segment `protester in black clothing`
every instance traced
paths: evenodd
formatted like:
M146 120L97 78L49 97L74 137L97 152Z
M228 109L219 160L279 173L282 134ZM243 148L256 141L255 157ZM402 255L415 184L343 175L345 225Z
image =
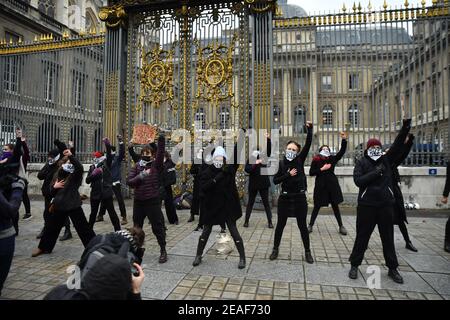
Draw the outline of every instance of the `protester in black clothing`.
M13 225L13 220L19 216L19 208L21 204L23 191L27 183L26 181L18 177L15 172L17 172L17 165L4 163L0 165L0 296L5 281L8 275L12 261L14 256L16 231Z
M272 219L272 214L269 202L269 192L270 184L269 175L261 175L261 168L266 168L268 164L264 163L271 156L271 142L270 135L266 133L267 143L267 151L264 158L259 149L259 148L253 151L251 156L245 166L245 171L249 174L248 197L244 227L249 227L249 221L253 207L258 192L259 192L265 209L269 228L273 228Z
M52 198L49 208L50 215L47 223L44 229L44 233L37 248L33 251L32 256L35 257L45 253L51 253L54 247L59 233L64 224L67 217L70 217L81 240L85 247L95 235L94 231L89 226L84 214L82 207L82 203L78 189L81 185L83 176L83 167L76 157L74 157L69 149L63 152L64 157L59 162L58 168L50 187L50 194Z
M22 156L20 157L20 161L19 176L27 181L28 177L27 172L27 167L28 163L30 160L30 152L25 138L22 135L21 139L22 145ZM32 218L31 211L31 205L28 193L28 186L26 186L23 192L22 197L23 205L24 203L25 212L24 217L23 215L22 220L27 220L31 218Z
M162 174L163 178L162 180L164 189L164 203L167 217L170 224L174 224L178 225L179 223L178 217L177 215L173 197L172 187L176 182L176 173L175 164L172 160L169 152L166 151L164 158L164 170Z
M48 211L52 197L50 190L51 184L54 178L54 176L59 167L57 162L64 157L63 152L67 149L67 145L57 139L53 141L57 148L51 150L48 154L48 160L42 169L38 172L37 176L39 180L44 180L41 189L42 194L44 197L44 211L43 215L44 219L44 226L41 231L37 237L37 239L41 239L44 232L45 225L47 224L50 213ZM60 241L64 241L72 238L70 227L70 222L68 217L65 223L65 230L63 235L60 239ZM71 149L72 155L75 151L72 147Z
M444 188L442 201L443 205L448 203L448 198L450 191L450 160L447 164L446 175L445 187ZM450 252L450 217L449 217L446 224L445 233L444 249L446 252Z
M124 225L128 223L126 213L126 209L124 199L122 194L122 190L121 181L122 180L121 173L121 169L122 163L125 157L125 148L122 136L117 134L117 138L119 143L119 151L116 155L116 147L111 145L111 154L113 158L110 170L112 177L112 189L118 203L120 212L122 218L121 225ZM96 222L103 221L103 217L107 209L101 204L98 218L97 216Z
M305 251L305 258L308 263L314 263L311 253L309 235L306 222L308 206L306 196L307 185L304 170L304 163L307 157L312 141L312 129L313 127L311 122L307 122L307 135L305 144L303 148L295 141L288 141L286 148L286 153L284 159L280 161L278 171L275 175L273 180L274 184L281 184L281 190L278 202L278 219L275 231L274 246L272 253L269 260L275 260L278 256L280 244L284 228L289 217L296 217L298 227L300 231Z
M93 229L100 204L104 206L108 212L115 231L120 230L120 224L113 202L112 177L110 169L112 163L111 146L109 141L106 137L103 141L106 147L106 157L102 152L98 151L94 153L94 163L90 167L86 179L86 183L91 185L91 192L90 196L91 206L91 213L89 219L89 226Z
M393 190L395 182L392 170L393 164L398 154L401 152L402 146L411 127L411 119L405 119L399 134L395 140L389 151L384 154L381 148L382 144L379 140L373 138L368 140L366 149L362 158L357 161L354 170L354 182L359 188L357 211L356 230L357 233L353 249L349 259L351 263L351 269L348 276L352 279L356 279L358 274L358 266L361 265L366 250L372 233L376 225L378 226L383 248L383 252L387 267L389 268L388 276L398 283L403 283L403 279L397 270L398 264L394 242L393 219L394 214L395 198Z
M401 182L398 167L407 157L412 147L413 143L414 136L412 134L408 134L408 135L398 154L395 159L392 163L392 171L394 180L393 186L393 190L395 198L394 214L393 219L393 223L398 226L406 243L406 249L416 252L418 251L413 245L410 239L407 228L405 223L408 223L406 215L406 210L404 204L403 194L402 193L399 185ZM389 148L384 151L388 152Z
M69 288L67 284L58 286L49 292L44 298L44 300L141 300L141 287L145 277L143 270L139 264L135 263L133 265L139 272L138 276L132 275L130 264L128 260L116 254L108 254L99 259L84 277L80 280L80 288Z
M219 146L215 148L212 158L213 163L206 168L202 173L200 179L202 211L204 224L202 233L199 239L196 256L193 265L196 266L201 263L203 251L210 235L213 225L222 224L226 223L240 256L240 260L238 266L239 269L245 268L246 262L243 241L236 226L236 222L242 215L242 209L235 181L236 177L236 172L239 166L237 159L237 145L234 149L234 163L227 164L227 156L223 147Z
M339 204L343 202L343 195L337 178L334 172L336 164L337 164L346 152L347 142L347 135L344 131L340 133L342 139L340 151L335 156L331 155L329 146L324 145L319 148L319 155L315 156L312 161L309 174L312 176L316 176L313 200L314 198L314 208L310 220L308 230L311 234L313 230L313 226L321 207L327 207L330 203L339 227L339 232L343 235L347 235L347 231L343 225L339 208Z
M200 200L200 177L202 169L204 169L208 166L204 163L203 154L203 149L199 149L196 156L196 162L201 162L192 164L190 169L190 173L193 177L193 197L191 206L190 211L190 217L187 222L193 222L195 219L195 215L199 215L199 223L196 229L196 231L200 229L203 224L200 220L201 216L200 207L201 209Z

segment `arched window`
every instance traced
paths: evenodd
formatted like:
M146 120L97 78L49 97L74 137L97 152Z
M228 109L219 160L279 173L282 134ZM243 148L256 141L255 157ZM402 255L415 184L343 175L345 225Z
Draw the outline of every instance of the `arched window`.
M225 129L229 129L230 125L230 115L229 108L227 107L221 107L220 110L219 115L219 119L220 129L224 130Z
M75 125L77 126L72 127L70 131L70 138L69 140L73 141L76 153L77 152L86 152L86 137L85 130L79 125Z
M199 107L197 110L197 112L195 114L194 124L195 130L205 130L206 115L203 107Z
M359 125L359 109L357 104L354 104L350 106L348 110L348 120L351 126L354 127L358 127Z
M54 18L55 14L55 1L51 0L39 0L38 3L38 10L47 15L53 18Z
M281 115L281 112L280 107L276 106L274 106L273 109L273 123L274 129L279 129L280 127L281 118L280 120Z
M332 127L333 125L333 108L329 105L325 105L322 111L322 115L323 125L325 127Z
M57 126L56 124L50 122L46 122L44 123L43 123L39 126L37 135L36 139L37 145L37 152L44 152L46 153L55 148L55 147L53 143L54 140L59 138L60 134L60 130Z
M305 133L306 131L306 111L304 106L297 106L294 111L294 133Z

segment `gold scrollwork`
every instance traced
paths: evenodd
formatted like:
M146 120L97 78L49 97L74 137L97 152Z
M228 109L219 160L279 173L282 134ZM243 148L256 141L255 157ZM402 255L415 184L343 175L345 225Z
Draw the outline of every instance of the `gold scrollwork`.
M245 0L245 2L253 13L259 13L257 14L265 13L269 11L277 12L277 5L276 0ZM257 6L262 4L262 7Z
M126 26L127 14L123 6L121 5L118 5L110 7L105 7L101 8L98 15L100 20L105 22L106 26L109 28L124 27Z
M138 110L141 110L144 103L149 103L151 107L159 108L162 102L168 101L174 110L178 109L175 103L174 105L173 64L174 48L172 47L169 51L163 50L160 46L156 46L153 50L146 52L144 47L142 50L142 67L140 75L140 81L141 91L140 93Z
M218 106L219 102L229 99L233 100L234 95L233 90L233 54L236 43L237 34L234 34L228 47L215 41L211 45L201 48L198 39L194 40L196 47L197 57L196 78L198 86L195 98L194 109L198 108L198 102L202 99L211 103L214 107ZM235 106L234 100L230 105Z

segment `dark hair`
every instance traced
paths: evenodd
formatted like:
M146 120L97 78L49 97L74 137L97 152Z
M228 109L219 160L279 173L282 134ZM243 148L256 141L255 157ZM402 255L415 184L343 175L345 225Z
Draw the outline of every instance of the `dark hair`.
M319 148L319 152L321 152L324 147L328 148L329 151L330 149L331 148L327 145L323 145Z
M5 146L9 148L10 150L14 150L14 145L12 144L6 144Z
M296 145L296 146L298 149L299 152L301 149L301 145L295 141L291 140L287 142L286 146L290 145L288 144L292 144Z
M153 155L153 153L152 149L148 146L144 146L141 150L141 155L143 155L145 153L151 153L149 154Z
M137 227L133 227L127 229L133 237L134 240L137 246L140 248L143 246L145 239L145 233L142 228Z

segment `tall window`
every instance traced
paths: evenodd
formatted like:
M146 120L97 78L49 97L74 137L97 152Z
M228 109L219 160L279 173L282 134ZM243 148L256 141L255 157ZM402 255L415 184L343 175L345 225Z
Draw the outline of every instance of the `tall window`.
M83 110L83 104L85 93L85 75L78 71L74 70L73 71L72 103L76 110L82 112Z
M348 76L348 89L351 90L358 90L360 89L359 85L359 74L357 73L350 73Z
M196 113L195 114L195 121L194 126L195 124L195 130L205 130L206 116L205 112L203 107L199 107Z
M348 120L352 127L358 127L359 125L359 113L358 106L355 104L353 104L348 110Z
M332 76L330 75L323 75L322 77L321 90L325 92L333 91L332 90Z
M331 106L327 105L323 108L322 114L323 122L323 126L326 127L332 127L333 123L333 109Z
M304 106L299 106L295 108L294 113L294 133L305 133L306 131L306 111Z
M221 107L219 114L219 119L220 129L225 130L223 129L228 129L230 125L230 113L228 108L226 107Z
M17 56L11 56L9 57L5 57L5 69L3 79L3 86L4 90L11 92L18 93L19 89L18 81L19 79L18 75L19 73L19 57Z
M45 122L40 125L38 129L37 140L36 138L37 146L37 151L39 152L43 152L47 153L50 150L54 148L53 141L58 138L59 138L60 131L56 124L55 124L51 122Z
M99 114L103 113L102 112L103 100L103 82L101 79L97 79L96 82L96 89L97 105Z
M39 0L38 3L38 10L47 15L53 18L54 18L55 10L55 1L51 0Z
M294 77L294 86L295 94L299 94L300 95L306 92L306 82L305 77L301 76L298 76Z
M54 102L57 90L56 89L58 82L57 77L58 79L58 72L57 65L54 63L50 61L43 61L44 77L44 97L47 102Z

